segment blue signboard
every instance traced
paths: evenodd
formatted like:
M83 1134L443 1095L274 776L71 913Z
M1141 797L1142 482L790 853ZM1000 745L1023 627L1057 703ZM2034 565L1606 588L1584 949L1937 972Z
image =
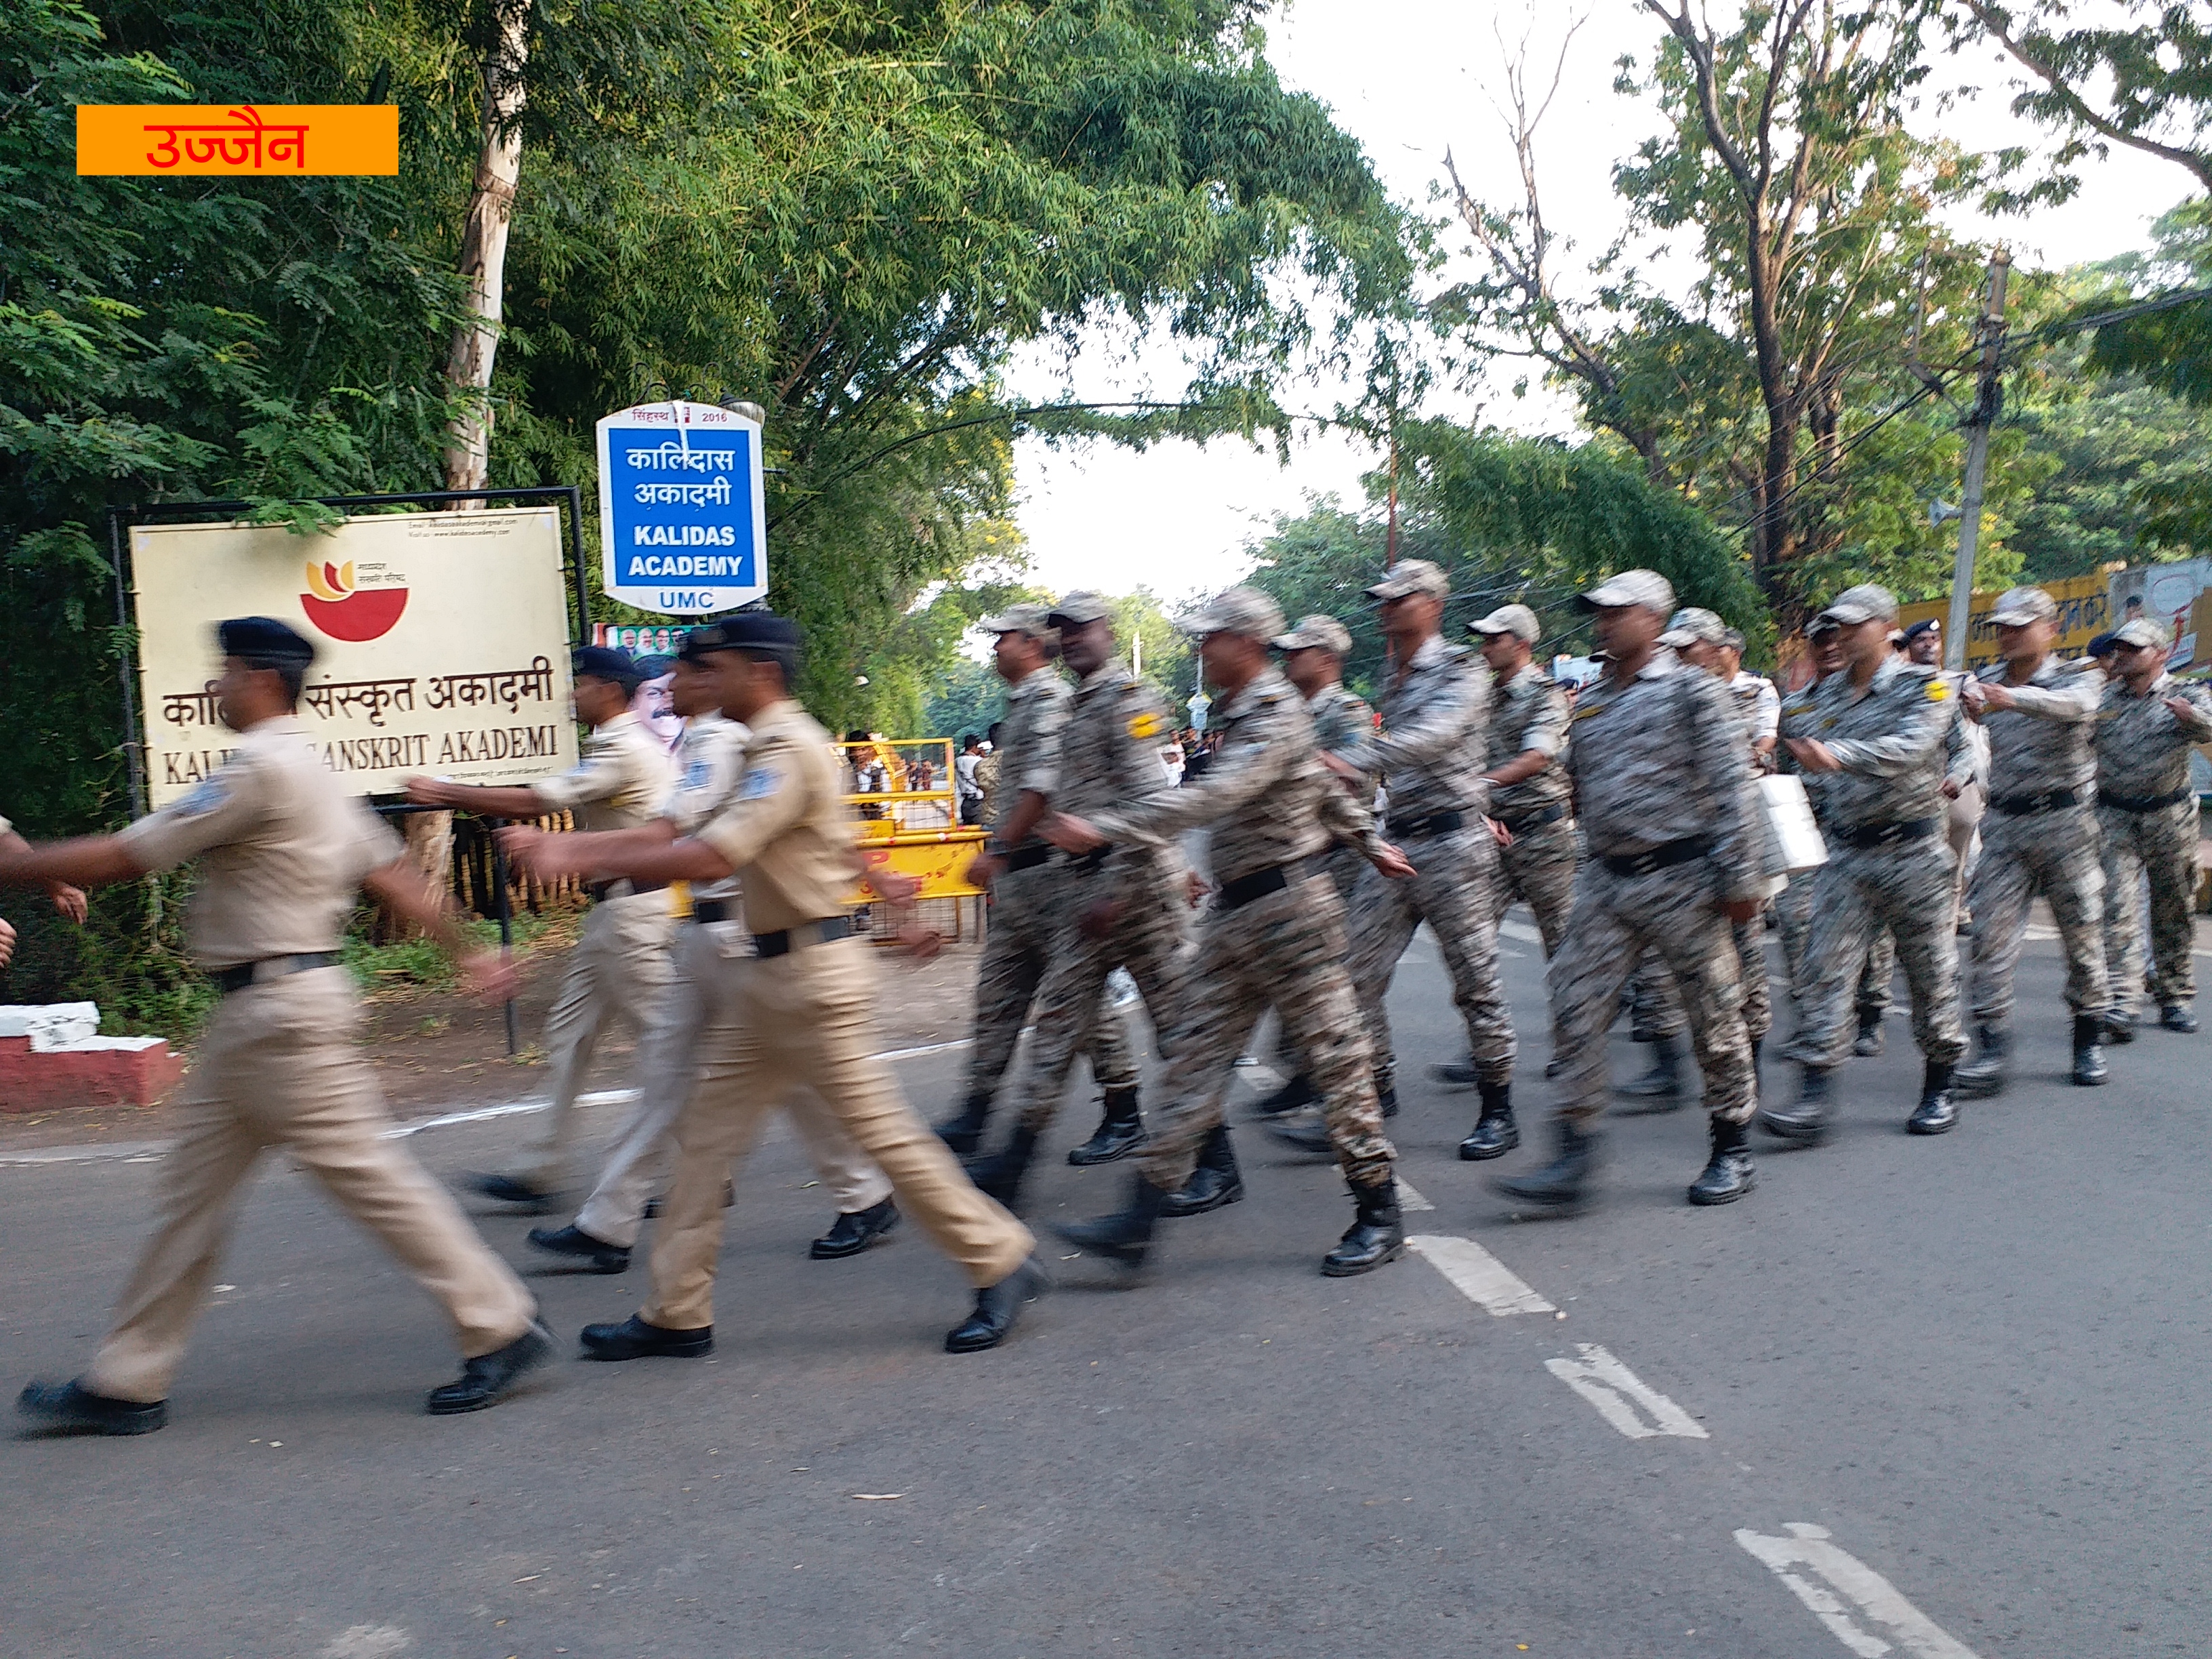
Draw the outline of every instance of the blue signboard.
M700 616L730 610L763 598L767 587L760 424L747 414L714 404L678 401L640 405L603 418L597 424L605 591L611 597L654 615Z

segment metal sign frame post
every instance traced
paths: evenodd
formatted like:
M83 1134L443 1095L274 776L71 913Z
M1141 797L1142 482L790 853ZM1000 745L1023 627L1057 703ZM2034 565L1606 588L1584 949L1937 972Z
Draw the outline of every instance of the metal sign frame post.
M532 486L502 489L446 490L314 498L316 504L340 512L387 507L441 507L466 503L566 504L564 541L570 577L574 625L571 647L591 637L590 590L580 549L581 491L575 486ZM156 520L233 520L254 509L257 503L238 500L202 500L110 506L107 515L117 628L126 640L134 631L126 526ZM137 651L129 649L120 654L118 669L124 717L125 751L134 812L143 816L149 809L144 738L135 680ZM505 855L495 836L493 863L498 927L502 951L512 950L513 923ZM520 1053L516 1006L511 999L503 1005L508 1054ZM396 804L374 807L380 816L396 817L436 809Z

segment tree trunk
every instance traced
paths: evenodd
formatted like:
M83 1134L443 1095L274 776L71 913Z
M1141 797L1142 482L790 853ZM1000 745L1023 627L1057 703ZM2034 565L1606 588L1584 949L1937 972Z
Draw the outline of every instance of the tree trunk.
M468 317L456 327L446 373L459 404L448 425L445 453L445 487L453 490L486 488L492 418L489 394L502 313L503 267L522 150L518 118L525 105L530 0L494 0L495 35L484 67L484 112L483 148L465 224L458 269L469 283Z

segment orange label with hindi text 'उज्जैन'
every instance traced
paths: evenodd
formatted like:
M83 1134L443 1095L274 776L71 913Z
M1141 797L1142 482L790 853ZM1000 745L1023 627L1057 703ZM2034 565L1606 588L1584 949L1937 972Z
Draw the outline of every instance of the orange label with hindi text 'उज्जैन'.
M397 106L78 106L76 159L79 175L207 176L395 175L398 170L398 111Z

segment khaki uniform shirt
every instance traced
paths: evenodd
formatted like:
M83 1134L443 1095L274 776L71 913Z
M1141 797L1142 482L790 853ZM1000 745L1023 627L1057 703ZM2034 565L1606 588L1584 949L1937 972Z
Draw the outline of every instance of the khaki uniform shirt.
M998 746L994 751L994 779L989 790L988 846L995 852L1012 852L1000 833L1005 819L1015 811L1023 792L1034 791L1050 800L1059 786L1062 738L1073 701L1073 691L1054 668L1044 665L1009 688ZM1032 834L1025 845L1037 845L1039 838Z
M1549 675L1531 662L1504 683L1493 685L1484 769L1495 769L1530 750L1547 757L1551 763L1522 781L1492 789L1487 811L1499 819L1519 819L1567 802L1571 789L1563 761L1569 720L1565 693Z
M1465 648L1433 635L1419 647L1403 674L1386 670L1377 746L1392 821L1407 821L1452 811L1486 811L1492 787L1480 776L1486 750L1491 695L1487 669Z
M2212 738L2212 690L2161 674L2142 697L2134 696L2123 680L2114 679L2105 687L2097 716L2094 743L2100 794L2142 799L2166 795L2189 787L2189 748ZM2196 710L2194 720L2184 722L2165 706L2164 699L2179 696Z
M676 754L677 780L660 814L682 836L691 834L726 802L738 778L748 729L715 712L688 719ZM692 884L690 890L693 899L733 899L740 886L734 876L717 881Z
M2103 672L2092 665L2062 660L2054 655L2046 658L2028 682L2016 686L2004 681L2008 665L2000 660L1977 672L1976 678L1986 683L2004 683L2018 704L2013 711L1986 710L1982 723L1990 740L1989 790L1993 799L2071 789L2081 794L2084 805L2095 777L2094 729L2105 684Z
M674 763L635 714L627 711L594 730L585 740L580 765L570 771L530 786L549 811L572 811L579 831L600 831L643 827L659 815L676 781Z
M198 856L201 871L185 921L188 946L195 962L211 971L283 956L337 951L362 878L402 856L402 839L356 798L345 795L312 747L305 726L294 716L266 720L240 735L226 763L179 800L128 827L119 838L136 862L149 872L167 871Z
M1817 816L1827 829L1842 830L1943 817L1948 805L1940 792L1946 775L1946 744L1955 721L1955 693L1936 671L1893 657L1878 666L1864 696L1858 694L1847 671L1831 673L1792 697L1784 711L1783 736L1817 740L1832 750L1843 771L1808 775Z
M745 921L753 934L775 933L846 913L845 898L860 871L854 825L843 798L843 771L831 735L793 701L784 700L761 712L751 723L736 789L696 836L721 854L742 879Z
M1568 764L1578 802L1578 819L1593 856L1625 856L1650 851L1678 841L1708 838L1723 899L1756 896L1762 860L1756 830L1745 817L1745 787L1749 778L1743 726L1727 690L1713 675L1683 664L1672 648L1661 646L1637 676L1620 685L1607 673L1583 690L1573 711Z

